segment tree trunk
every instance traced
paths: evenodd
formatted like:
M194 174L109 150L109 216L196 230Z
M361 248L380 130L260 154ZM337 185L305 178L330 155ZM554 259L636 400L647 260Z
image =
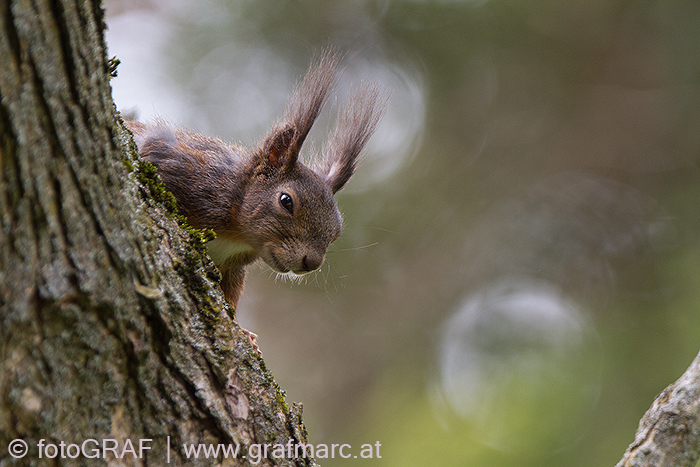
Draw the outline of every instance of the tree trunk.
M149 170L137 161L132 140L119 121L112 102L103 34L103 13L98 2L87 0L0 0L0 343L0 465L99 465L102 457L109 465L220 465L223 453L216 459L189 459L183 444L241 445L237 458L224 460L223 465L251 465L260 451L247 449L257 444L306 443L298 406L287 407L284 395L243 336L217 284L218 271L203 253L201 232L183 230L158 198L169 200ZM274 456L272 448L259 465L316 465L312 459Z
M700 353L691 364L681 377L658 395L650 408L641 419L634 441L627 449L623 457L616 467L695 467L700 457Z

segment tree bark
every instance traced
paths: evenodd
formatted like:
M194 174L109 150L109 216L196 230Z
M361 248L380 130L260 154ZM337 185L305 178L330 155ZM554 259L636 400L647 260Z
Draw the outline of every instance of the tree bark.
M288 407L282 393L239 329L217 283L219 273L205 255L200 231L182 229L158 198L169 199L146 166L138 162L132 139L121 124L112 102L103 31L103 13L98 2L87 0L0 0L0 355L0 465L167 465L221 465L222 459L188 459L183 444L241 444L238 458L225 460L222 465L250 465L255 462L246 449L256 444L306 443L306 435L297 406ZM316 465L312 459L278 458L269 453L258 465ZM100 451L98 458L87 458L68 445L89 441L87 455L115 440L119 449ZM23 446L9 443L18 438L27 444L27 455L16 461ZM60 450L52 461L48 443Z
M680 378L659 394L641 420L634 441L627 449L623 457L616 467L696 467L700 453L700 353Z

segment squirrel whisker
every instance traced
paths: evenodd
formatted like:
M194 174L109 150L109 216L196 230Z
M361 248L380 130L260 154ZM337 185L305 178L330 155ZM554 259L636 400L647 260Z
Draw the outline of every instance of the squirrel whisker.
M328 250L328 253L343 252L348 251L352 251L366 249L372 247L373 247L379 244L379 242L375 242L373 243L361 246L348 248Z

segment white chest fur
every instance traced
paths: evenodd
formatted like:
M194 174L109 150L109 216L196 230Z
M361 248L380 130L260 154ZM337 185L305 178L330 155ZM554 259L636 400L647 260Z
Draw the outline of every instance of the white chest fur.
M216 265L220 265L227 259L232 256L256 254L253 247L247 243L242 241L233 241L219 237L208 242L207 245L209 255Z

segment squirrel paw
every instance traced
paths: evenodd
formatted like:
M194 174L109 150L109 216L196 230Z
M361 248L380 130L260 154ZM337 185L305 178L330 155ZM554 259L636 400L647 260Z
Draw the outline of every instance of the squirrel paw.
M262 357L262 352L261 352L257 342L257 338L258 338L257 334L247 330L248 329L241 328L241 330L247 338L252 346L255 353L260 357Z

